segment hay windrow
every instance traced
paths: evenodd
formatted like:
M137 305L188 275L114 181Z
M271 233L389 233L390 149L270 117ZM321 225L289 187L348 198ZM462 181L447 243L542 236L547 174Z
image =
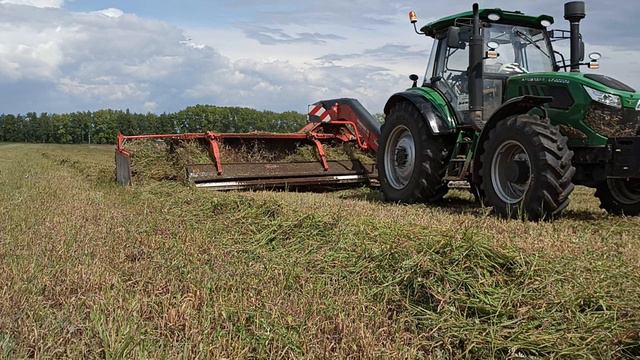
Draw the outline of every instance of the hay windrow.
M189 165L213 163L207 144L201 140L181 141L174 140L160 141L145 140L129 143L126 147L132 154L132 175L135 183L142 184L157 181L173 181L184 182L188 181L185 168ZM255 140L246 140L219 144L222 164L239 163L297 162L314 161L320 160L316 147L312 145L300 142L294 142L270 146L261 141ZM334 144L325 144L324 149L328 160L357 160L365 164L375 164L375 157L357 148L354 144L346 143L336 143Z
M344 161L353 160L357 160L364 164L374 164L376 160L374 156L361 150L351 143L346 143L342 144L336 144L323 147L326 155L329 160ZM315 147L311 145L307 145L301 147L294 153L285 158L285 161L316 161L320 160L319 156Z

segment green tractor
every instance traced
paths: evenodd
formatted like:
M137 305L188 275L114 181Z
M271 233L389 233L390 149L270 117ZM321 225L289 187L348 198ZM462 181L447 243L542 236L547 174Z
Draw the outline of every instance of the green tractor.
M599 53L589 54L590 61L585 61L580 22L585 16L585 2L576 1L565 4L565 17L570 23L570 31L547 29L555 21L550 15L532 16L500 9L480 9L475 3L472 11L450 16L428 24L418 31L414 11L409 14L416 32L435 39L423 85L418 87L419 76L412 74L413 87L390 98L384 109L386 117L380 140L377 162L382 191L386 200L401 203L436 202L443 198L451 182L468 182L477 199L501 216L534 220L555 219L566 209L575 184L594 188L603 208L611 214L640 215L640 94L628 85L607 76L581 73L580 67L598 68ZM571 53L569 60L553 48L552 43L563 39L570 40Z

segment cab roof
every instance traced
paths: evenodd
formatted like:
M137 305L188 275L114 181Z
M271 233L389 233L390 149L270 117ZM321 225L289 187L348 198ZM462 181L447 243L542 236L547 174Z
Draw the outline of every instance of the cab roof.
M541 15L536 17L526 15L518 11L508 11L497 8L493 9L480 9L480 18L484 21L490 21L487 16L490 14L496 14L500 15L500 20L490 22L494 23L525 26L526 27L538 28L543 29L544 27L541 23L542 20L546 20L553 24L554 18L548 15ZM471 20L474 12L468 11L442 18L428 24L421 29L427 36L434 37L440 32L447 29L448 27L456 25L461 20Z

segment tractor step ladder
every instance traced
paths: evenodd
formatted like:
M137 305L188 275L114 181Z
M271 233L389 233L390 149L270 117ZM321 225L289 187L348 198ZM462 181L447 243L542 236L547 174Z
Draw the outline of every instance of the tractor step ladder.
M472 138L463 132L461 132L454 148L451 160L449 162L447 169L447 176L445 177L445 181L452 182L464 181L469 170L470 163L470 159L467 154L469 153L469 148L473 143Z

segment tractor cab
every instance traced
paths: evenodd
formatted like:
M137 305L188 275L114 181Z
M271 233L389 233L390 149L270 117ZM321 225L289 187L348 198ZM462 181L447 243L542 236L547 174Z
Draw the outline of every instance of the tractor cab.
M554 22L551 16L531 17L515 12L506 12L499 9L486 9L480 11L480 16L487 20L482 26L483 52L483 80L482 93L484 109L482 118L486 122L503 103L503 87L510 76L529 73L550 72L556 70L555 59L546 26ZM423 86L433 87L441 92L452 106L460 125L470 124L469 113L469 99L468 72L470 44L472 28L465 25L471 17L472 12L458 14L430 24L421 29L423 33L430 35L435 39Z

